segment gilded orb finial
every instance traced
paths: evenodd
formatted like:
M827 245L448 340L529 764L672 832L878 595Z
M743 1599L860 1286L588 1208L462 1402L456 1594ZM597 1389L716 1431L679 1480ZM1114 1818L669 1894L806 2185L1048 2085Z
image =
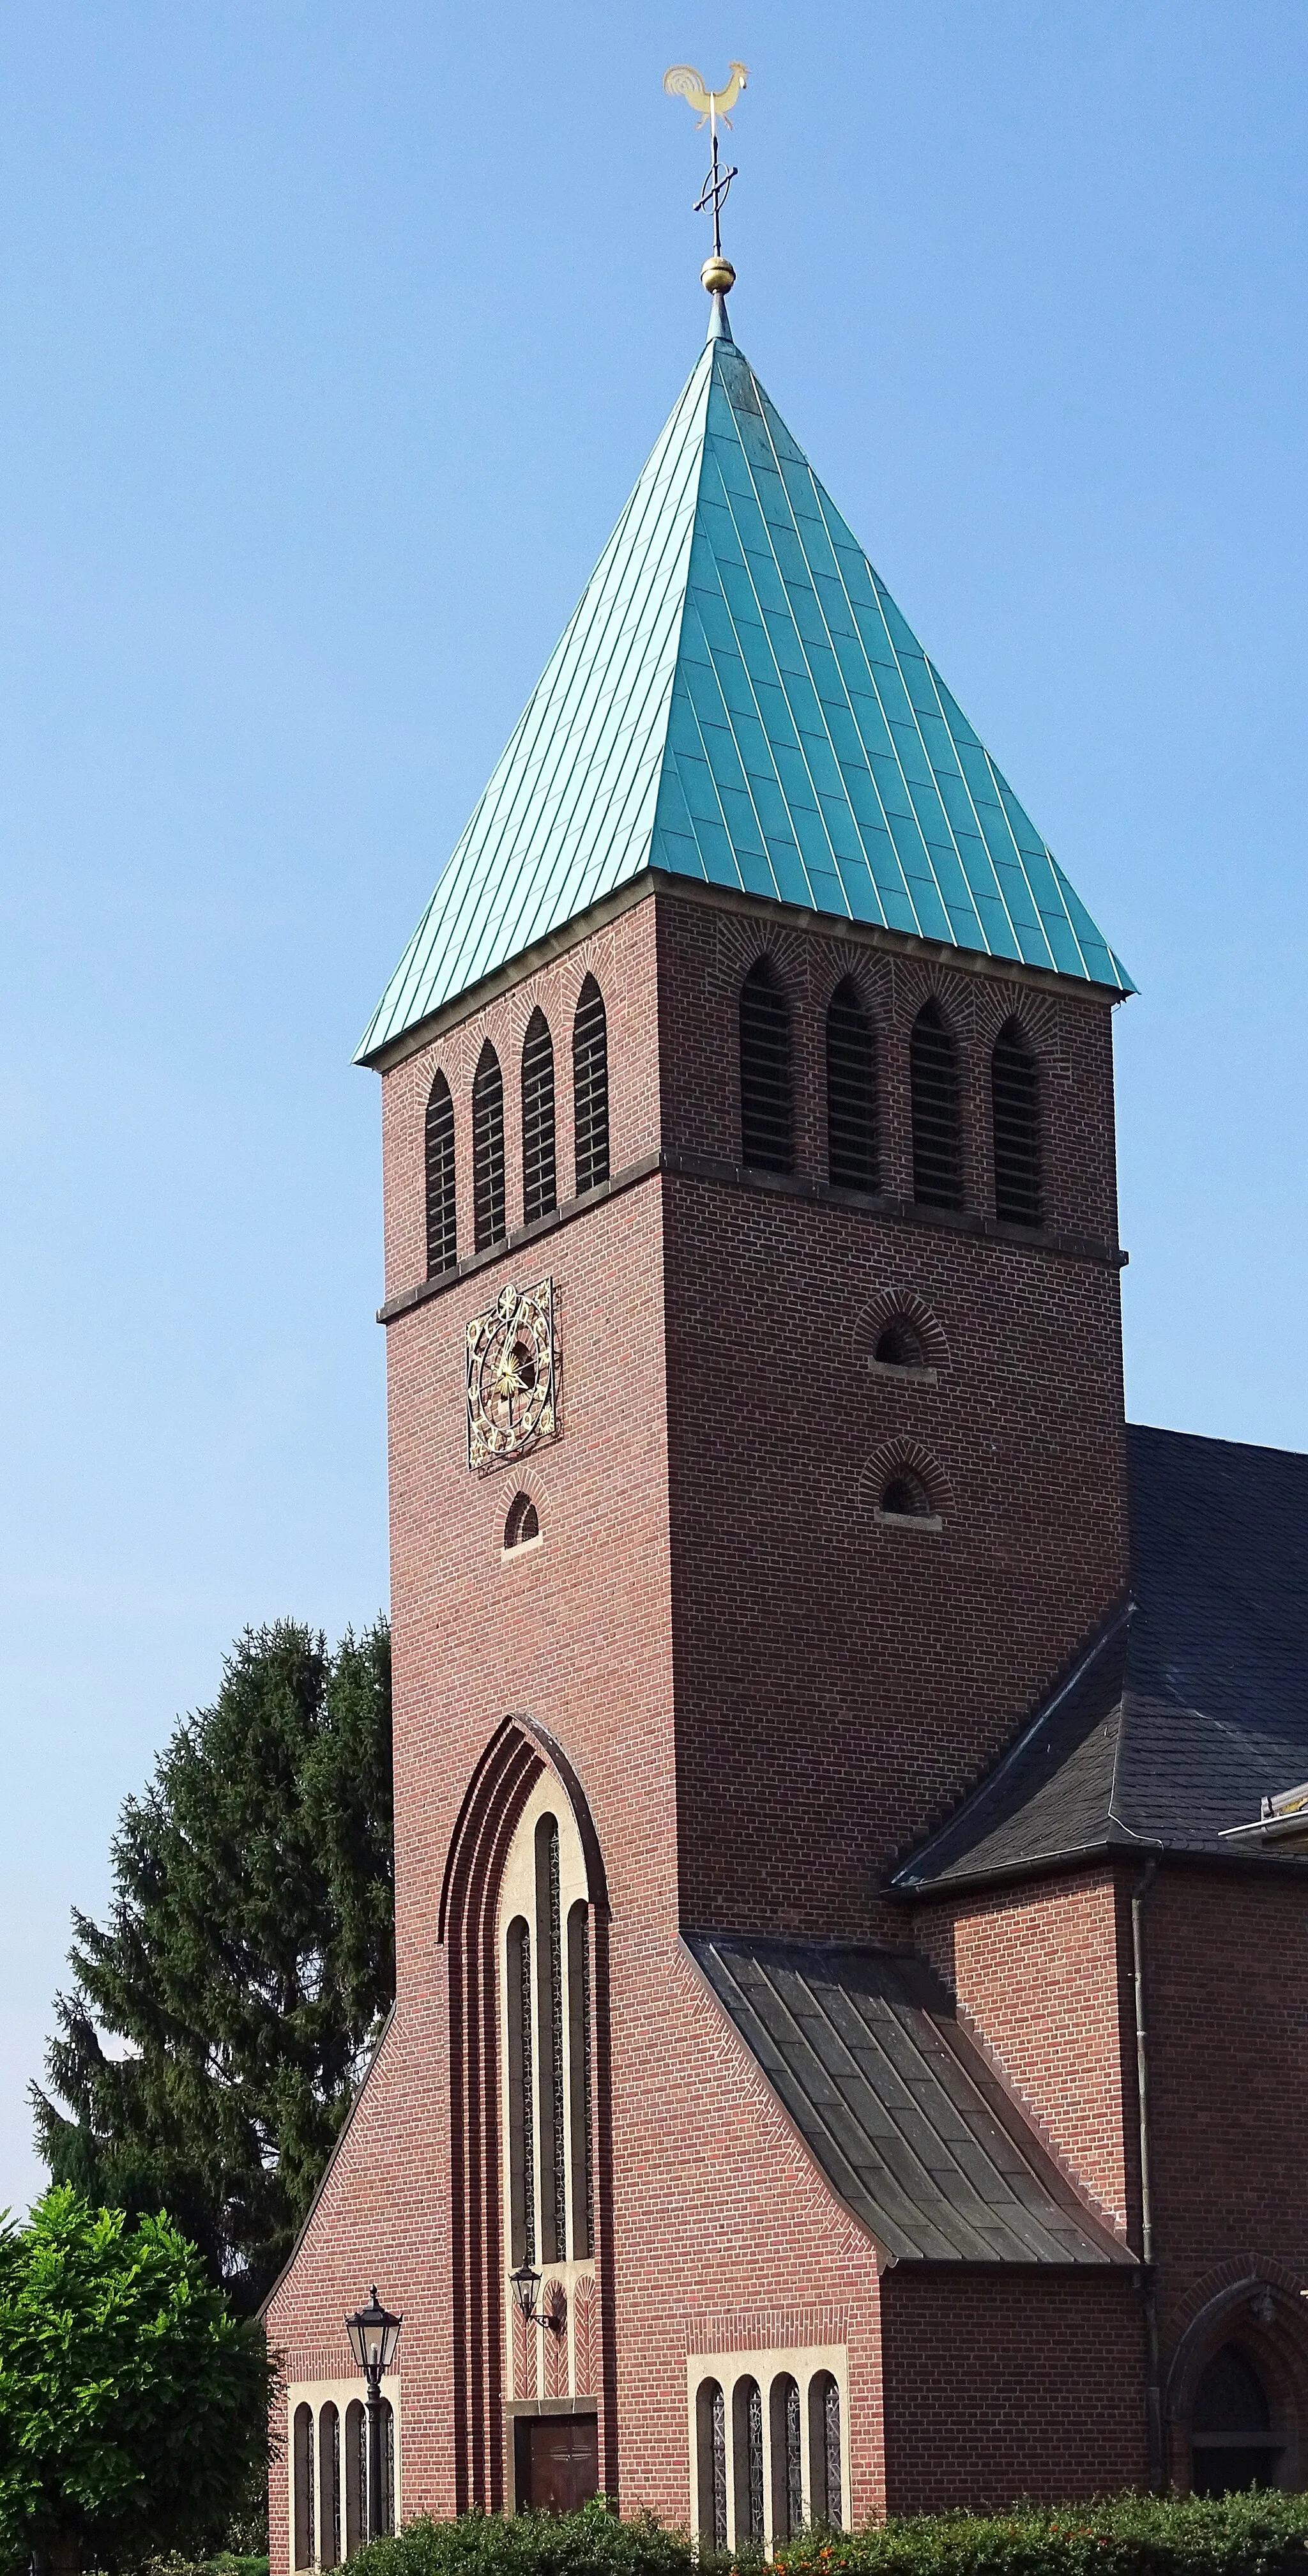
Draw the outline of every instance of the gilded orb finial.
M725 311L720 302L735 283L735 270L721 248L721 213L737 169L733 166L719 167L718 121L730 126L730 112L747 85L748 70L741 62L731 62L728 81L720 91L710 91L695 68L679 64L666 71L663 84L666 94L683 97L698 115L699 130L708 122L711 135L711 165L694 210L711 212L713 224L713 251L701 269L701 282L714 299L714 327L719 324L726 338Z

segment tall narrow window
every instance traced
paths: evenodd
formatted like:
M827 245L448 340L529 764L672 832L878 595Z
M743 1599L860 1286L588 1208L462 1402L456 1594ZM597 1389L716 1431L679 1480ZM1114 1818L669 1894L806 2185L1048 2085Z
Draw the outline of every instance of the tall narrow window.
M357 2398L347 2406L344 2427L345 2548L348 2559L366 2540L366 2494L367 2456L366 2413L363 2404Z
M427 1102L425 1125L425 1161L427 1276L434 1277L455 1266L457 1259L455 1133L453 1101L444 1075L436 1073Z
M572 1904L568 1916L568 1976L572 2235L571 2252L574 2260L589 2257L594 2251L592 2100L589 1909L584 1901Z
M843 2525L840 2391L837 2382L829 2372L817 2372L810 2383L808 2395L812 2523L836 2529Z
M393 2407L390 2401L384 2398L381 2402L382 2430L382 2474L380 2508L380 2526L383 2533L392 2533L395 2527L395 2432Z
M790 1017L786 999L769 960L761 956L749 970L741 990L739 1013L742 1162L748 1166L786 1174L793 1169L793 1140Z
M879 1186L876 1057L873 1030L855 983L848 978L839 985L829 1005L826 1022L826 1063L829 1178L833 1184L874 1192Z
M933 998L918 1014L910 1038L910 1079L915 1200L922 1204L954 1208L962 1204L958 1069L954 1040L939 1005Z
M543 1816L535 1828L536 1888L537 2016L538 2039L542 2258L547 2263L567 2259L567 2227L565 2107L562 2077L563 2055L562 2034L563 1988L558 1825L553 1816Z
M557 1207L554 1050L550 1030L542 1010L534 1009L526 1030L522 1056L523 1220L529 1224Z
M747 2376L737 2381L733 2391L733 2437L735 2501L735 2545L738 2551L742 2545L762 2546L764 2535L763 2438L762 2399L757 2380Z
M507 1998L510 2174L510 2247L513 2265L535 2262L534 2094L530 1932L526 1921L519 1916L509 1925L507 1942Z
M473 1084L473 1137L475 1244L478 1252L504 1239L506 1233L504 1111L502 1072L494 1048L487 1042L482 1048Z
M801 2447L801 2410L798 2384L790 2373L780 2373L772 2383L770 2395L773 2531L773 2543L798 2533L804 2526Z
M610 1175L609 1094L606 1014L602 994L594 977L588 974L582 985L574 1023L573 1042L575 1181L578 1196L608 1180Z
M1032 1226L1041 1225L1043 1210L1041 1131L1038 1064L1019 1022L1012 1018L1000 1032L991 1057L991 1092L995 1203L996 1215L1002 1220Z
M341 2557L340 2428L338 2408L329 2400L319 2411L318 2424L319 2508L319 2566L324 2569L337 2566Z
M725 2552L727 2546L727 2501L725 2404L722 2386L715 2380L705 2380L699 2384L696 2399L696 2431L698 2506L698 2535L701 2552L709 2550Z
M1213 2497L1275 2485L1284 2442L1274 2428L1265 2387L1250 2361L1237 2345L1227 2343L1208 2362L1196 2389L1192 2415L1193 2485L1196 2494Z
M314 2415L307 2403L296 2408L293 2426L292 2457L294 2524L294 2562L297 2570L311 2568L315 2560L315 2490L316 2476Z

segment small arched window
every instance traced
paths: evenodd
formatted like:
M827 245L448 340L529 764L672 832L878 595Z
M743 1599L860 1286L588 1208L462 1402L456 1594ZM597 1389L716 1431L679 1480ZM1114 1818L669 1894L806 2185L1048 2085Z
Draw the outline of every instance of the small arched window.
M932 999L919 1012L910 1037L910 1083L915 1201L924 1205L954 1208L962 1205L960 1120L957 1057L953 1037L938 1002Z
M503 1240L506 1232L504 1110L502 1073L496 1052L488 1041L483 1045L473 1083L473 1141L475 1246L479 1252Z
M294 2562L296 2570L312 2568L316 2556L316 2528L315 2495L316 2476L314 2415L307 2403L296 2407L293 2424L292 2456L294 2531Z
M921 1478L908 1469L900 1468L889 1478L881 1494L879 1508L883 1516L899 1518L924 1518L932 1516L933 1510L931 1499Z
M1275 2485L1284 2442L1273 2429L1271 2411L1262 2379L1239 2346L1229 2343L1221 2347L1206 2366L1196 2389L1192 2415L1193 2485L1196 2494L1212 2497Z
M991 1057L991 1091L995 1210L1001 1220L1036 1227L1042 1223L1043 1205L1039 1077L1037 1061L1018 1020L1010 1019L997 1038Z
M724 2394L720 2382L712 2379L701 2381L696 2396L697 2487L698 2493L698 2537L701 2551L725 2552L728 2545L727 2522L726 2417Z
M445 1076L437 1071L429 1094L425 1119L425 1165L427 1276L435 1277L457 1265L455 1130L453 1102Z
M318 2419L319 2515L319 2566L324 2569L338 2566L341 2556L340 2426L338 2410L334 2402L329 2401L320 2408Z
M828 1009L826 1021L826 1071L829 1180L834 1184L874 1192L879 1186L876 1049L873 1030L855 982L849 977L838 986Z
M534 1009L525 1032L521 1070L523 1161L523 1220L529 1224L557 1207L554 1052L550 1030L542 1010Z
M823 2371L814 2375L808 2391L811 2498L811 2520L814 2525L837 2529L843 2525L840 2391L833 2374Z
M760 957L747 973L741 989L739 1015L741 1102L741 1154L744 1165L781 1174L793 1170L793 1129L790 1015L786 999L768 957Z
M534 1499L520 1491L513 1499L506 1519L503 1542L504 1549L508 1551L539 1540L540 1528L538 1511Z
M763 2545L764 2536L763 2426L762 2401L758 2382L750 2375L736 2381L732 2396L735 2503L735 2547Z
M579 1196L608 1180L610 1175L609 1096L606 1011L602 995L594 976L587 974L580 991L573 1031L575 1186Z
M922 1369L929 1365L922 1337L914 1323L901 1314L895 1314L885 1323L877 1339L874 1356L879 1366L906 1369Z
M793 2536L803 2529L805 2518L803 2507L800 2392L794 2376L782 2372L772 2382L769 2401L770 2413L772 2481L772 2542Z

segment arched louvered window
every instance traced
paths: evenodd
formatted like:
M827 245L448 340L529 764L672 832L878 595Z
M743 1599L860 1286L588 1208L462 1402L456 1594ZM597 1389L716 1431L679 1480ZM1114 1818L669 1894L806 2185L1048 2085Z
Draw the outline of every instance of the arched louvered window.
M606 1011L601 991L593 976L587 975L580 991L573 1032L575 1183L578 1196L608 1180L610 1173L608 1057Z
M504 1239L506 1230L504 1117L503 1084L500 1063L489 1041L483 1046L476 1070L473 1087L473 1140L475 1247L479 1252Z
M959 1093L957 1058L953 1037L938 1003L933 998L919 1012L910 1037L910 1077L914 1188L914 1198L923 1205L953 1208L962 1205Z
M529 1224L557 1207L554 1052L550 1030L542 1010L534 1009L526 1030L522 1056L523 1220Z
M746 975L741 991L739 1010L741 1097L741 1154L744 1165L785 1174L793 1169L793 1136L790 1016L786 998L768 958L760 957Z
M1001 1220L1039 1227L1043 1216L1041 1129L1038 1065L1019 1021L1011 1019L1000 1032L991 1057L991 1083L995 1210Z
M829 1179L833 1184L870 1191L879 1189L876 1050L873 1029L853 979L840 983L829 1005L826 1022L826 1064Z
M456 1266L457 1258L455 1139L454 1107L445 1075L437 1072L432 1084L425 1117L425 1164L427 1275L432 1278Z

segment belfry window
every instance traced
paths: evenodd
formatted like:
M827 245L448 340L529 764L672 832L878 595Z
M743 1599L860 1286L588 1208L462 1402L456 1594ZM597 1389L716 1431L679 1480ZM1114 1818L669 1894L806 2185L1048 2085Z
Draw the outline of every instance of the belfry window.
M838 986L828 1009L826 1021L826 1071L829 1180L834 1184L874 1192L879 1188L876 1051L872 1027L855 983L848 977Z
M608 1180L610 1173L609 1096L606 1012L602 995L594 976L587 974L580 991L574 1024L573 1051L575 1186L579 1196Z
M482 1048L473 1083L473 1143L475 1246L479 1252L503 1240L506 1232L504 1112L503 1083L499 1059L488 1041Z
M787 1002L769 958L760 957L747 973L741 989L739 1015L741 1102L741 1158L744 1165L781 1174L793 1170L793 1126L790 1016Z
M525 1223L532 1223L557 1207L554 1050L549 1027L542 1010L534 1009L525 1034L521 1070L523 1161L523 1213Z
M957 1058L954 1041L939 1004L932 998L918 1014L910 1037L910 1078L914 1195L919 1204L948 1208L962 1205L960 1113Z
M1041 1130L1038 1063L1019 1023L1012 1018L1000 1032L991 1056L991 1092L995 1211L1000 1220L1035 1227L1041 1225L1043 1212Z
M1210 2360L1197 2385L1192 2414L1193 2487L1196 2494L1212 2497L1275 2485L1285 2441L1274 2429L1267 2394L1257 2370L1238 2345L1227 2343Z
M432 1278L454 1267L457 1261L455 1127L453 1103L447 1080L437 1071L429 1093L425 1119L425 1167L427 1276Z

